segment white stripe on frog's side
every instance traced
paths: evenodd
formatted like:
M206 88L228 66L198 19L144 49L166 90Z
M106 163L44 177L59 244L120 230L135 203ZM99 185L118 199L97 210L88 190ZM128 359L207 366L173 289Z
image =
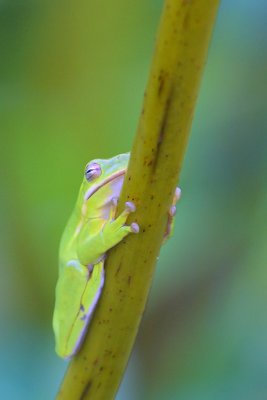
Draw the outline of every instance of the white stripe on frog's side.
M83 271L79 262L80 261L73 259L75 260L69 260L66 265L68 267L74 267L76 269L81 272Z
M82 215L85 216L86 214L87 208L87 204L88 203L84 202L81 209Z
M79 234L83 224L82 220L77 226L74 234L76 236Z

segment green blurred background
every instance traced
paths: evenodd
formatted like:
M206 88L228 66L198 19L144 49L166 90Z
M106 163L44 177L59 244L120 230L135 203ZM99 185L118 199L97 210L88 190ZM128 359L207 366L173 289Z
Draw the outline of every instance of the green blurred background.
M161 0L70 0L65 2L56 0L0 0L1 88L0 92L1 110L1 185L0 210L1 214L0 347L0 399L50 399L54 397L67 364L55 355L51 324L57 268L58 245L62 231L76 199L85 163L95 157L109 157L129 150L134 136L153 49L154 38L162 5ZM212 400L267 400L267 160L266 111L267 65L267 6L265 0L222 0L206 67L180 183L184 193L178 209L174 236L162 249L146 311L129 365L117 398L121 400L151 399Z

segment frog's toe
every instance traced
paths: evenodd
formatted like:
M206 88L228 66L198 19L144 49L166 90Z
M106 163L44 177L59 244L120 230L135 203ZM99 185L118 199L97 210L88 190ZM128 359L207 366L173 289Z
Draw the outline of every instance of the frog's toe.
M176 203L180 198L181 196L181 189L178 187L176 187L174 196L175 200Z
M138 224L134 222L130 225L132 233L138 233L140 229Z
M172 217L176 214L176 206L171 206L169 210L169 214L171 218Z
M126 202L125 204L126 210L130 212L134 212L136 209L136 207L133 202Z

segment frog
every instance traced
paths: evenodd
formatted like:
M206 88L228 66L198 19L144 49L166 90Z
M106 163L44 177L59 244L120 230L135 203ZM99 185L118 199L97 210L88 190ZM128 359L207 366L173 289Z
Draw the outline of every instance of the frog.
M55 296L55 306L53 316L53 329L55 334L56 352L62 359L68 359L77 354L81 346L103 289L105 278L105 261L108 250L120 243L128 234L139 234L140 228L136 221L127 225L127 219L130 214L135 212L136 208L133 202L127 201L122 212L117 216L116 215L118 201L127 169L130 153L124 153L108 159L95 159L86 164L83 179L75 206L66 226L60 242L59 255L59 272ZM176 188L172 204L168 213L168 219L163 241L169 237L173 229L173 219L176 212L176 203L180 197L181 192L179 188Z

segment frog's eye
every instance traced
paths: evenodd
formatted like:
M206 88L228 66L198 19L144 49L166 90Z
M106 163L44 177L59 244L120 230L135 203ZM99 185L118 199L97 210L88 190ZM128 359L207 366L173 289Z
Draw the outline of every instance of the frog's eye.
M85 171L85 176L88 182L90 182L100 176L102 172L101 169L100 165L96 163L92 163L87 165Z

